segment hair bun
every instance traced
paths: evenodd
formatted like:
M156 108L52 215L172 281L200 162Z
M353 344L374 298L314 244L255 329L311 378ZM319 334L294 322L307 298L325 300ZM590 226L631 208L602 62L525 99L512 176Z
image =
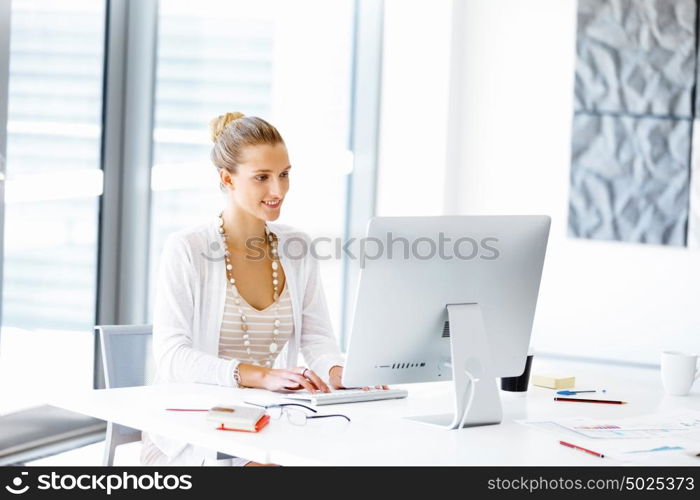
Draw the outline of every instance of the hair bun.
M210 123L210 130L211 138L212 142L216 142L220 135L230 123L236 120L245 116L243 113L238 112L228 113L221 115L214 119Z

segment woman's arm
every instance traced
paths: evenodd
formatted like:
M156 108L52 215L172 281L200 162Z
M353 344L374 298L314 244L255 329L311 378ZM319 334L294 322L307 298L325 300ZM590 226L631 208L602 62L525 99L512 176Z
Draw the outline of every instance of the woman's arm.
M172 382L188 382L205 383L226 386L237 386L233 375L238 359L226 360L193 348L194 324L194 291L197 286L196 272L189 246L181 237L172 236L167 239L163 250L159 269L154 309L153 332L153 348L158 372ZM206 296L201 300L212 300Z

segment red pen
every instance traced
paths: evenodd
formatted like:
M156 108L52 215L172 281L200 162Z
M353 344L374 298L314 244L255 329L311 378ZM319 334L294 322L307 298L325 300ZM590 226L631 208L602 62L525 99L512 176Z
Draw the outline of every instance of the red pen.
M564 441L559 441L560 444L571 448L586 452L587 453L591 454L600 458L604 458L604 454L593 451Z
M577 398L570 398L554 397L554 401L558 401L581 402L593 403L606 404L628 404L624 401L604 400L591 399Z

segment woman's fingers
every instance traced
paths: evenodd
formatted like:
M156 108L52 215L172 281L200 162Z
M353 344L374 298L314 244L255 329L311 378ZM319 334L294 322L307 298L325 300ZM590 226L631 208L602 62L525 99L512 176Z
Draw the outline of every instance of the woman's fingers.
M330 392L330 389L328 387L318 375L310 369L305 369L303 372L305 378L309 379L315 386L317 388L323 392Z
M302 386L298 383L289 377L294 373L290 371L282 369L274 369L273 372L275 381L274 384L275 388L271 390L285 389L294 390L299 390Z
M332 375L330 378L330 382L334 389L343 389L345 388L342 383L342 378L337 376Z
M284 389L297 390L301 389L301 385L297 383L296 383L286 376L280 379L280 388Z
M274 370L279 377L280 388L284 388L294 390L305 389L312 393L317 391L330 392L330 388L315 372L308 368L300 367L289 370ZM332 377L331 384L336 389L345 389L340 380L334 380ZM377 385L373 388L387 390L390 388L386 385ZM367 391L371 390L369 386L365 386L361 389Z
M303 377L299 373L289 372L288 379L293 382L300 385L309 391L313 393L317 390L307 378Z
M281 380L280 385L282 389L295 390L299 390L303 388L304 387L300 384L291 379L292 378L285 377L285 378Z

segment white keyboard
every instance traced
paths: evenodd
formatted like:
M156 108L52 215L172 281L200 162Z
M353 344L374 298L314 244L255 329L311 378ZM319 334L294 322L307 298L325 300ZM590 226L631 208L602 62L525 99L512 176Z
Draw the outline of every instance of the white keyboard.
M309 403L313 405L326 405L380 400L404 398L408 396L408 391L401 389L371 389L367 391L360 389L341 389L327 393L317 392L312 394L307 391L303 391L287 394L283 396L286 399Z

